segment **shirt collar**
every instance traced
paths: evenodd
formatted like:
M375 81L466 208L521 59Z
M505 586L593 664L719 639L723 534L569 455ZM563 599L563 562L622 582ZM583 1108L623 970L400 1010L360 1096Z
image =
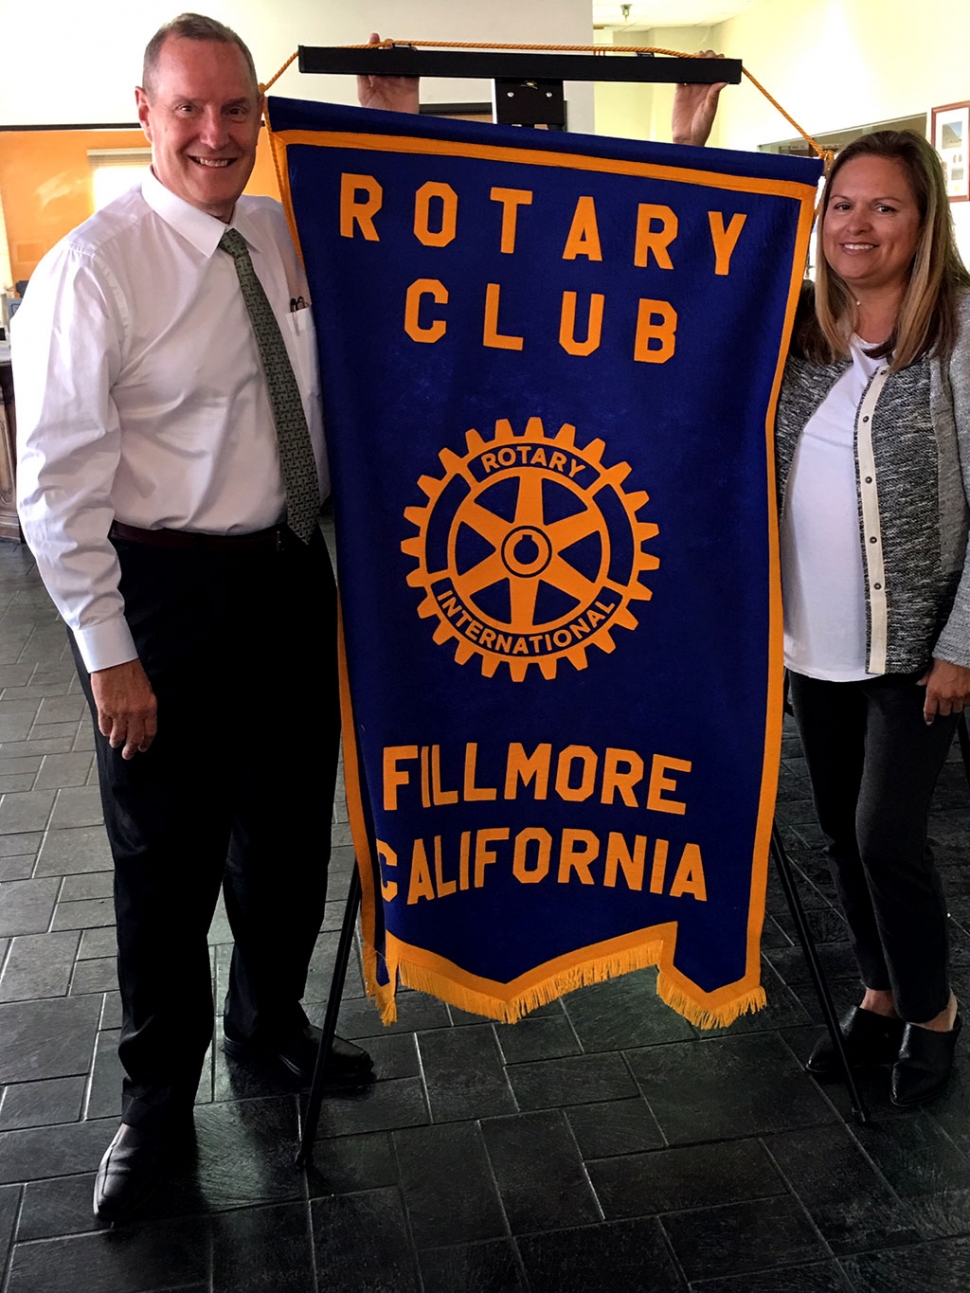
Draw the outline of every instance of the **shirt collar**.
M215 217L193 206L166 188L149 168L146 173L142 185L142 194L147 204L164 221L204 256L210 258L217 249L221 238L228 228L236 228L254 250L258 250L258 238L254 237L250 222L237 201L232 221L227 225Z

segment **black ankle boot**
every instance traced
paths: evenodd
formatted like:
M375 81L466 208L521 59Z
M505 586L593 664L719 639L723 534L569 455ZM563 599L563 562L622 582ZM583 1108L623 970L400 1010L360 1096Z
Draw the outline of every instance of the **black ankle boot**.
M857 1068L894 1063L902 1047L905 1024L901 1019L884 1016L860 1007L852 1007L841 1020L840 1026L850 1067ZM837 1052L830 1037L826 1034L815 1046L806 1064L806 1070L815 1077L823 1079L841 1078L842 1071Z

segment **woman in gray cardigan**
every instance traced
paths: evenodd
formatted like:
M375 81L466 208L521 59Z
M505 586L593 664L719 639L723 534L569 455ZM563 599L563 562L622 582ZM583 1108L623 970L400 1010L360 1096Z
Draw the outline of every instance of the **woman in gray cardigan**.
M793 708L865 992L841 1024L852 1063L893 1063L891 1095L896 1105L915 1105L938 1095L947 1083L961 1022L949 981L946 904L926 837L930 800L960 712L970 697L970 577L966 568L970 450L970 279L957 254L941 165L928 141L910 132L877 132L855 141L839 154L826 185L818 234L820 253L815 292L807 293L796 327L777 417L777 458L781 515L786 657ZM834 1052L827 1038L814 1049L807 1068L822 1078L838 1071Z
M816 806L865 991L840 1024L853 1065L892 1064L891 1100L904 1107L938 1096L948 1081L961 1021L950 985L946 904L926 835L930 800L960 713L970 699L970 571L967 560L970 465L970 278L957 253L942 168L930 144L912 132L867 134L840 152L827 180L819 223L817 284L806 288L798 314L777 415L777 460L781 517L786 657L793 708L804 748ZM720 87L682 87L675 102L674 141L703 144L711 127ZM816 1046L806 1067L818 1077L839 1075L837 1058L827 1037Z

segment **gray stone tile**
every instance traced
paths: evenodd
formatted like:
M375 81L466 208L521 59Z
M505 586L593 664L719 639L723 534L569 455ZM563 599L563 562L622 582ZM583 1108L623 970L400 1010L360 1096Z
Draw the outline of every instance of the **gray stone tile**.
M35 862L35 855L29 854L16 856L0 857L0 883L4 883L9 881L30 879L33 874Z
M71 874L110 870L113 864L107 838L103 826L86 826L50 831L45 838L38 858L36 872L37 876Z
M113 893L113 872L109 870L96 872L82 873L65 876L59 897L62 902L86 899L110 897Z
M101 1004L96 997L63 998L0 1005L0 1035L5 1040L0 1052L0 1082L7 1083L88 1073L90 1067Z
M14 937L0 980L0 1001L28 1000L32 998L64 996L67 991L80 936L74 931Z
M5 1089L0 1109L0 1131L70 1122L79 1119L86 1083L85 1077L79 1076L8 1085Z
M122 1021L122 1011L120 993L117 989L103 993L103 1003L99 1027L103 1030L120 1029Z
M48 723L77 722L85 711L85 702L83 696L70 696L62 695L44 698L41 703L36 719L37 723Z
M122 1109L122 1084L124 1073L117 1050L120 1030L103 1030L98 1033L85 1117L91 1119L120 1117Z
M50 823L51 829L58 829L91 827L99 824L104 820L99 790L93 787L81 787L59 790Z
M36 775L40 770L40 765L43 760L40 755L32 754L23 754L19 755L0 755L0 776L9 777L18 772L30 772Z
M430 1122L422 1084L419 1078L402 1078L379 1082L343 1096L338 1094L324 1103L319 1126L319 1136L325 1137L424 1125Z
M108 926L87 928L82 931L80 948L78 954L78 960L96 959L106 957L114 957L117 952L117 940L114 925Z
M32 727L30 735L32 740L43 741L59 741L66 744L68 750L72 749L77 730L78 724L73 722L66 723L36 724Z
M0 753L9 757L32 756L71 752L73 741L73 735L65 736L46 736L35 739L33 738L16 742L3 742L0 746Z
M38 831L18 834L14 833L5 835L0 834L0 858L16 855L36 854L43 838L42 832Z
M96 1121L77 1122L23 1130L8 1131L0 1134L0 1181L30 1181L95 1171L106 1148L118 1126L114 1119L102 1122Z
M71 995L90 993L101 993L113 989L117 983L117 963L115 957L87 960L78 960L70 986Z
M3 701L9 700L32 699L41 700L47 697L55 697L67 695L69 687L69 682L60 682L38 683L32 682L21 687L15 687L3 688Z
M55 878L33 879L4 883L0 891L0 935L9 936L46 932L49 928L59 885Z
M15 688L27 685L34 671L30 665L23 665L14 664L0 666L0 688Z
M31 773L0 774L0 793L20 791L30 791L34 786L35 776Z
M41 702L37 700L26 699L12 701L0 700L0 742L25 740L30 731Z
M113 900L109 898L100 898L87 900L58 903L52 925L52 929L82 929L112 925L115 919Z
M36 781L36 789L79 787L85 786L93 763L93 756L85 753L46 755Z
M54 802L54 791L31 791L30 792L5 794L0 802L0 834L10 834L43 830L47 825Z

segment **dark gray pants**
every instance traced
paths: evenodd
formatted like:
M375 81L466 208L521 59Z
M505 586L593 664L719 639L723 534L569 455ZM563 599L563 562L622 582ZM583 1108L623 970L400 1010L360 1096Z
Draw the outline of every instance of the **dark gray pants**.
M927 843L927 820L934 787L950 746L957 719L937 717L930 727L923 722L924 688L916 685L919 675L890 675L849 683L822 681L791 673L790 694L811 780L815 805L864 985L874 990L892 991L899 1016L910 1022L926 1022L945 1008L949 999L947 912L939 876Z
M158 736L149 751L125 762L99 733L96 742L105 823L114 859L122 1022L119 1052L125 1071L124 1121L145 1126L190 1109L213 1032L213 992L206 935L221 886L235 945L227 979L224 1026L236 1039L272 1042L307 1023L300 1002L325 903L338 733L335 589L325 544L319 535L308 548L294 540L281 552L174 551L118 540L122 591L135 643L158 699ZM89 676L80 665L81 684L91 699Z

